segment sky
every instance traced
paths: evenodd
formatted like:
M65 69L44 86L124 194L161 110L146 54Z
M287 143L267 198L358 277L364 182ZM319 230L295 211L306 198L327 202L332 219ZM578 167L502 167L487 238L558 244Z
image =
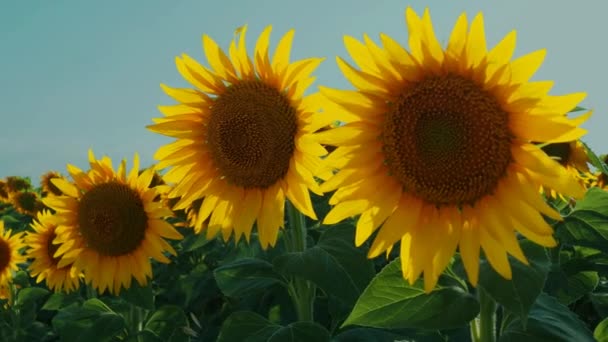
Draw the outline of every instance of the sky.
M336 88L352 88L339 71L334 56L348 57L342 41L345 34L361 39L365 32L378 42L378 33L386 33L404 45L408 41L403 11L409 5L419 13L429 6L437 37L445 43L459 14L465 10L470 20L480 11L484 13L486 36L490 48L511 30L517 30L516 57L543 48L547 48L547 58L534 80L555 80L554 95L584 91L589 95L581 105L594 110L594 115L584 126L589 132L584 139L599 154L608 152L608 98L606 92L608 45L604 44L608 25L604 17L608 10L608 1L513 0L507 1L471 0L467 1L337 0L233 0L215 1L199 0L93 1L71 0L0 1L0 178L11 175L30 176L36 185L41 174L51 169L65 173L67 162L88 170L87 151L91 147L97 156L108 155L117 163L125 157L130 163L134 152L139 153L143 166L153 164L155 150L173 140L147 130L152 118L161 117L156 106L175 103L160 90L160 82L179 88L188 86L176 70L174 58L184 52L207 66L202 49L202 34L210 35L222 48L227 48L236 28L248 24L248 48L252 48L259 34L267 25L272 24L271 50L285 32L292 28L296 30L291 59L327 57L315 73L317 80L314 86L323 85Z

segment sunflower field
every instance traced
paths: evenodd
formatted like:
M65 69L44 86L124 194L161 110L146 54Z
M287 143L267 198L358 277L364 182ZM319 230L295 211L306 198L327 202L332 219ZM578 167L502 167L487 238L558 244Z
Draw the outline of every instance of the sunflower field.
M49 171L37 180L11 175L0 179L0 341L273 341L421 341L523 342L528 341L608 341L608 156L595 154L584 142L586 130L580 127L593 113L579 106L586 93L549 95L554 82L530 80L546 58L544 49L513 59L517 33L510 32L492 48L486 46L483 14L457 17L451 33L435 34L429 10L419 13L408 7L405 11L408 39L405 45L382 33L379 39L344 37L349 59L337 57L337 65L354 89L335 89L315 84L314 72L324 59L289 60L295 31L282 32L271 54L271 26L266 27L248 51L247 25L237 29L232 41L220 44L205 34L202 39L206 64L184 53L175 59L177 70L192 88L160 87L174 101L158 106L162 115L141 126L175 140L156 150L154 165L141 166L138 154L118 162L88 149L89 165L67 165L66 170Z

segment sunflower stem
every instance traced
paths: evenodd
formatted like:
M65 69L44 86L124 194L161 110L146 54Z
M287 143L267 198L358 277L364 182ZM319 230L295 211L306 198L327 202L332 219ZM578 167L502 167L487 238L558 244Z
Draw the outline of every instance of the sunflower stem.
M478 290L478 296L480 303L480 314L478 319L479 329L478 342L495 342L496 338L496 314L497 304L488 294L483 288L479 287Z
M314 301L316 289L314 284L302 278L294 277L291 281L290 287L288 292L291 297L295 307L297 315L299 321L313 321L313 315ZM307 247L307 230L304 216L288 201L286 201L287 217L290 229L286 233L286 244L288 252L296 253L305 251Z

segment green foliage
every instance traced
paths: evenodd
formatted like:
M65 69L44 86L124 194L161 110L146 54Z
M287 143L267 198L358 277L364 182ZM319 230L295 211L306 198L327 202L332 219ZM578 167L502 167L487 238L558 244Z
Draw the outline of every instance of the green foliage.
M73 293L53 293L30 277L25 263L14 276L11 300L0 300L0 341L115 341L150 342L173 341L330 341L334 342L367 341L413 341L417 342L472 341L471 329L480 313L480 292L486 293L497 305L497 341L608 341L608 192L593 188L573 208L567 203L553 203L566 216L562 222L549 221L554 227L560 244L547 250L523 238L519 241L530 265L525 265L509 256L513 276L511 280L504 279L494 271L482 254L478 289L468 284L458 254L431 294L425 294L420 279L411 286L401 275L398 244L389 257L367 258L368 245L354 247L355 218L329 227L307 218L307 248L299 251L289 250L286 239L294 227L288 221L274 249L262 250L254 232L249 243L206 238L204 234L196 235L190 228L178 228L185 238L171 243L177 252L169 264L153 263L154 278L144 287L135 282L117 296L96 292L85 286ZM312 291L312 321L298 320L298 280L306 281ZM0 216L7 226L17 232L30 230L31 217L17 213L9 206L0 206ZM327 197L313 196L314 205L321 218L328 211ZM184 220L175 217L170 222L175 224Z

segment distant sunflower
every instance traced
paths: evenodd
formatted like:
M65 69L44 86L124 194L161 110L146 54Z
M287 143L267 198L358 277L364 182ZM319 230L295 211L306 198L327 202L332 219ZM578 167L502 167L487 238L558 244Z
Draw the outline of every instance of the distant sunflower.
M13 192L17 192L27 190L29 190L31 186L27 180L21 177L13 176L8 176L10 177L6 177L6 181L5 181L7 189L9 193Z
M36 278L38 283L45 279L48 288L59 293L61 291L70 292L79 288L79 280L78 271L69 264L58 268L60 258L54 256L60 246L54 243L57 225L54 217L49 211L40 211L31 226L36 232L27 234L25 241L29 248L27 252L27 257L33 260L29 267L31 276Z
M346 125L318 134L319 143L340 146L324 161L339 172L320 187L324 191L337 190L330 200L333 207L324 220L327 225L361 213L356 228L356 244L360 245L381 227L370 249L369 258L388 252L399 239L403 275L412 284L424 272L424 291L432 291L458 246L470 282L475 286L478 280L480 246L495 270L509 280L512 274L506 253L527 264L514 231L543 246L555 246L553 231L540 214L561 220L560 214L548 206L536 189L543 185L574 197L583 197L584 189L560 164L549 157L530 141L557 143L576 140L586 132L579 126L591 113L572 121L564 115L585 97L584 93L561 96L548 96L552 81L530 82L530 78L542 63L546 51L540 50L511 61L515 45L515 31L511 32L491 51L487 52L482 13L474 17L469 30L465 13L459 17L445 50L439 43L434 33L428 8L421 19L410 7L405 14L409 32L409 52L388 36L381 34L382 48L365 35L363 44L351 37L344 38L346 47L361 70L356 69L342 59L337 60L344 74L358 90L352 91L322 88L320 92L327 97L326 114L341 116Z
M546 145L540 148L549 156L554 159L567 169L568 172L586 188L590 187L597 182L597 177L589 170L589 158L581 141L570 141L572 142L555 143ZM548 194L552 198L559 198L566 200L563 195L559 194L553 189L545 189L545 187L541 187L541 191Z
M155 119L156 124L148 126L151 131L179 139L159 149L154 157L159 160L158 168L173 167L164 176L165 181L176 184L168 196L181 198L173 209L178 210L190 207L193 201L204 198L193 224L196 232L200 232L208 219L207 236L212 237L221 231L226 241L234 232L237 238L243 235L248 239L255 221L262 247L275 246L279 229L283 227L285 198L289 199L301 213L316 219L308 190L320 193L312 173L318 166L318 157L326 154L325 149L315 141L313 133L330 122L317 121L317 95L302 96L315 79L309 75L321 63L320 57L289 63L289 57L294 30L289 31L281 40L271 61L268 50L271 27L267 26L256 43L254 58L249 58L245 44L246 27L239 29L240 40L232 40L228 57L212 39L205 35L203 39L204 50L212 70L201 65L185 54L176 59L178 72L197 89L176 89L161 85L165 92L181 104L158 107L167 118Z
M9 197L8 187L7 186L5 181L0 180L0 203L3 202L7 202Z
M20 249L25 247L23 240L24 233L11 234L11 230L6 230L4 226L4 222L0 219L0 287L6 288L11 281L12 281L13 273L18 270L18 264L25 262L25 257L20 253Z
M49 171L41 176L41 186L42 190L41 192L43 197L50 195L60 196L62 193L60 189L51 182L52 179L63 178L63 177L60 173L53 171Z
M57 236L54 243L61 244L54 257L62 257L57 266L60 268L73 263L78 271L83 271L85 280L102 293L107 289L111 293L118 294L122 287L129 289L133 276L141 286L147 284L147 277L153 277L149 257L166 264L170 261L162 252L168 252L175 255L175 251L163 238L182 239L181 235L167 222L162 219L173 213L154 199L158 194L155 188L148 188L153 176L153 170L147 170L138 177L139 157L135 155L133 168L127 177L125 161L121 162L117 172L113 170L111 158L107 157L97 160L92 151L88 151L91 171L85 172L72 165L68 165L68 170L75 183L56 178L52 182L63 192L64 196L43 198L44 203L56 210Z
M44 207L42 202L40 200L37 193L30 191L19 191L17 192L10 193L9 198L10 202L13 206L17 212L25 215L34 216Z

